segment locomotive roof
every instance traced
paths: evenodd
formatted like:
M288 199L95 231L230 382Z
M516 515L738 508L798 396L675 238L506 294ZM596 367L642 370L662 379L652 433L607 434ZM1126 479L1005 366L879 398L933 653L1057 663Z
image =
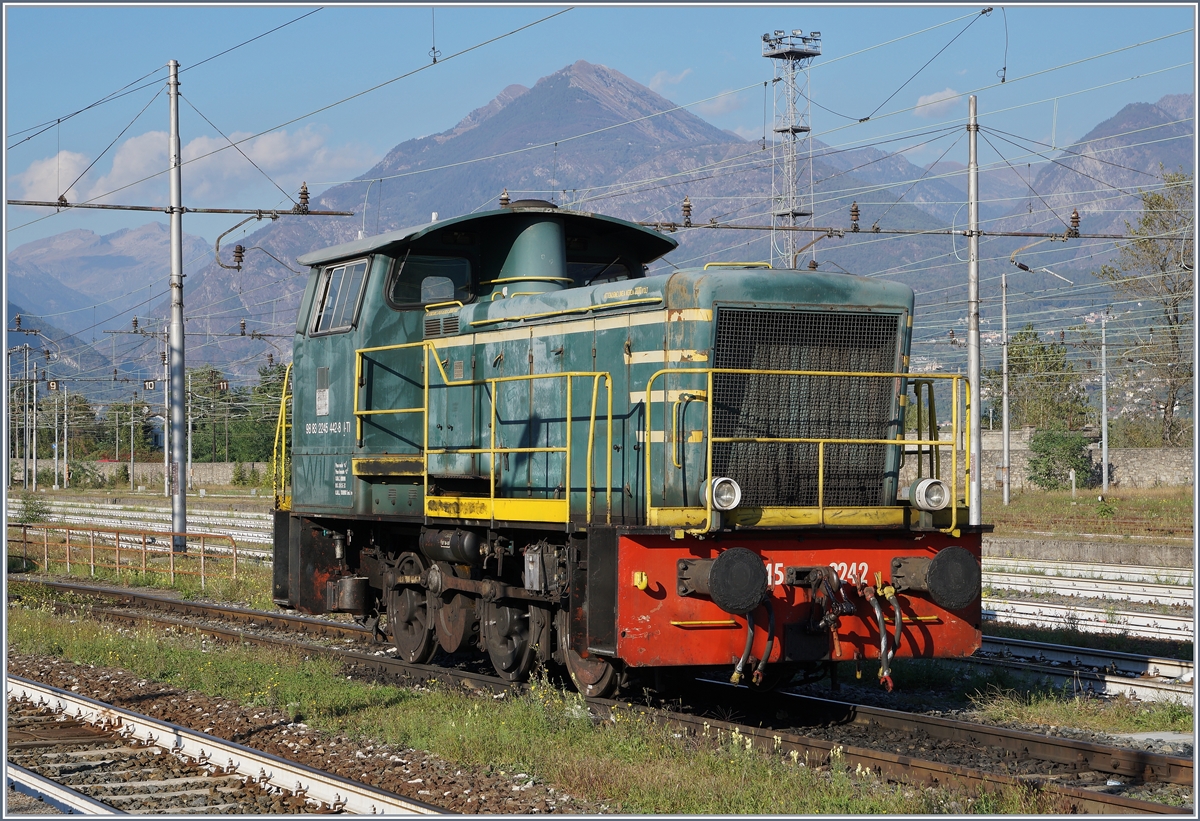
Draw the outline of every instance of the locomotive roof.
M389 232L314 251L299 257L298 262L304 266L313 266L374 252L400 243L417 239L432 232L453 225L483 229L496 222L511 219L515 214L540 213L551 213L563 219L568 231L584 229L590 224L593 231L599 228L608 234L622 232L631 252L643 263L649 263L674 249L678 242L651 229L619 218L586 212L561 210L549 203L526 206L514 202L514 206L487 212L465 215Z

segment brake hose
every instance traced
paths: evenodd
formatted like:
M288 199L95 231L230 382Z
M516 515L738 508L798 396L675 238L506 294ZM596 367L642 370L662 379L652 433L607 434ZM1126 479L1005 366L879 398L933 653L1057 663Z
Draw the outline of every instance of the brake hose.
M775 625L775 621L773 609L770 602L764 603L768 613L768 628L767 639L763 657L759 662L752 678L754 684L761 684L763 678L763 674L769 658L773 649Z
M900 646L902 635L902 615L898 598L892 588L887 588L891 591L887 596L888 601L892 604L894 612L894 618L895 622L893 644L891 656L894 657L898 651Z
M744 651L736 666L733 674L730 679L731 683L737 684L741 681L744 669L750 656L753 640L754 627L753 620L753 612L746 613L747 623L747 636Z

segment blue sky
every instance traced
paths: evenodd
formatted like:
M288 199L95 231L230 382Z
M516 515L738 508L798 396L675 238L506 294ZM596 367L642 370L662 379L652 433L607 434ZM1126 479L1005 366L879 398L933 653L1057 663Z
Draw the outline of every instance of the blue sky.
M755 139L764 131L764 89L773 67L761 54L761 35L777 28L821 31L824 52L811 69L813 100L845 117L813 108L813 133L829 144L856 144L901 137L891 148L919 142L920 131L965 121L965 93L977 93L984 124L1032 139L1065 145L1131 102L1154 102L1166 94L1194 93L1194 5L1006 6L980 16L982 5L876 6L403 6L162 6L39 6L5 6L5 73L6 197L50 200L95 161L68 195L72 201L91 199L165 168L168 109L164 87L168 59L182 65L181 128L185 159L221 147L226 141L202 116L229 136L263 135L241 146L281 188L293 193L305 179L313 190L361 174L403 140L443 131L513 83L527 86L579 59L613 67L718 126ZM285 204L280 191L236 151L227 150L184 168L184 204L194 207L274 208ZM76 227L103 233L146 223L152 215L78 210L45 218L47 210L7 207L5 240L8 248ZM96 201L166 205L168 192L165 174ZM232 225L229 217L187 216L184 230L211 239ZM30 135L129 84L136 91ZM310 117L306 114L414 70L412 75ZM199 66L201 61L307 14L303 19ZM945 146L910 152L913 163L931 163ZM965 139L945 159L966 162ZM433 66L429 52L435 43L441 59ZM452 55L500 37L459 57ZM878 110L866 124L854 121Z

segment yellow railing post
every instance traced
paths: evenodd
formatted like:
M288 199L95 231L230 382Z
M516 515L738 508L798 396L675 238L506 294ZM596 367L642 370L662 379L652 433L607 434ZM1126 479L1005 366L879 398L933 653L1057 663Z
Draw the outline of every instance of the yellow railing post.
M205 589L205 537L202 533L200 539L200 574L202 591Z
M566 377L566 444L564 485L565 489L565 497L568 503L568 511L567 516L569 520L571 477L571 455L573 406L572 401L573 394L572 390L573 380L568 373ZM547 455L547 465L551 458Z
M818 497L819 521L823 526L825 522L824 476L825 460L825 441L818 442L818 476L817 489Z
M94 553L95 549L95 530L89 530L89 556L90 574L93 578L95 575L95 557Z

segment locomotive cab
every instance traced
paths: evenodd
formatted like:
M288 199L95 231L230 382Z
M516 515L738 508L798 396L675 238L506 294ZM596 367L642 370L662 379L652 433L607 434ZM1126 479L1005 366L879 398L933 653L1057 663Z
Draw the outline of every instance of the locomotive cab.
M965 380L954 375L914 378L907 373L914 295L906 286L847 275L772 269L764 264L717 264L646 277L646 265L676 247L671 238L622 220L522 200L502 208L343 244L300 258L312 268L296 328L290 390L281 412L277 475L290 475L290 492L277 490L275 599L281 606L381 619L402 656L413 663L478 646L505 679L521 679L538 659L564 664L582 692L609 693L625 669L733 665L735 679L763 685L798 669L878 657L885 684L894 657L969 655L980 643L980 528L965 525ZM948 431L938 422L934 397L950 407Z

